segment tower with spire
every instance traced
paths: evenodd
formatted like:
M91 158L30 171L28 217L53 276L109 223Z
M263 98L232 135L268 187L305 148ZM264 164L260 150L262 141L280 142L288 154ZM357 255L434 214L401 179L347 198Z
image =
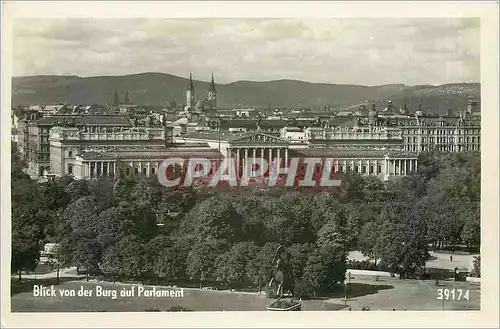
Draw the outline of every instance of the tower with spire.
M211 80L210 89L208 95L208 103L210 108L212 109L216 109L217 105L217 93L215 87L213 71Z
M192 79L192 74L190 73L189 81L189 85L187 90L186 91L186 106L188 109L192 109L194 107L195 103L195 92Z
M129 105L131 104L128 91L127 89L125 95L124 100L124 104Z
M117 90L115 88L113 99L113 103L111 104L115 107L119 107L120 106L120 102Z

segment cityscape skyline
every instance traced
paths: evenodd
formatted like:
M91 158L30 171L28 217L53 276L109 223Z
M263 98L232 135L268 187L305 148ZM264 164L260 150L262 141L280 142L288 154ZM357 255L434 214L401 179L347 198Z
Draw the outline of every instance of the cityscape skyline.
M213 71L219 85L239 81L297 80L316 83L367 85L371 86L391 84L420 85L437 85L449 83L480 82L479 53L479 20L470 18L404 19L380 19L193 19L126 19L126 25L123 19L69 19L17 20L14 25L14 76L52 75L101 76L116 76L155 72L185 77L187 71L193 72L195 80L206 81L195 77L210 77Z

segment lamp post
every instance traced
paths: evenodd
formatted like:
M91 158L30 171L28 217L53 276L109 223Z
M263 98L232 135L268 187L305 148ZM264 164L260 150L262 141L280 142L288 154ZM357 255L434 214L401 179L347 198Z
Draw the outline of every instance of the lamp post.
M348 272L348 283L344 285L345 287L345 296L344 301L345 306L347 306L347 302L348 290L348 284L350 287L351 274L349 270Z

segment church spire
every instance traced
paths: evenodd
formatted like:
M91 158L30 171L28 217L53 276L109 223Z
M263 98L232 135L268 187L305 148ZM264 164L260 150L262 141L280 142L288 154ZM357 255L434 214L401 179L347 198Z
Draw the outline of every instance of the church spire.
M192 75L190 71L189 81L189 85L188 89L190 90L194 90L193 82L192 79Z
M113 106L119 106L120 104L120 102L118 94L116 89L115 88L113 99Z
M195 105L195 93L192 79L192 75L190 71L189 81L189 85L187 90L186 91L186 105L188 109L192 109Z
M130 102L128 90L126 90L124 101L125 104L129 105L131 104Z
M212 71L212 76L211 80L210 91L212 92L216 92L215 88L214 77L213 73Z
M212 109L216 109L217 105L217 93L215 89L215 85L213 72L212 71L212 75L210 87L208 94L208 103L210 108Z

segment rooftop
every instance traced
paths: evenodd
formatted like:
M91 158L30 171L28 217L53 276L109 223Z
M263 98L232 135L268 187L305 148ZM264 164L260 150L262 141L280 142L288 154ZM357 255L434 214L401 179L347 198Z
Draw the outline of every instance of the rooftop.
M220 156L220 154L217 150L213 150L206 147L200 147L200 144L196 147L181 145L180 145L167 148L146 150L139 148L135 150L122 150L106 152L87 151L79 156L84 160L109 160L132 159L148 159L163 160L167 158L178 157L182 158L189 157L215 158Z
M130 121L127 116L119 115L54 115L40 118L37 122L38 125L54 126L58 122L62 123L66 122L70 123L74 122L76 126L93 125L103 125L126 126L130 126Z
M384 157L387 155L392 158L398 157L403 158L416 158L419 156L415 153L411 153L391 150L362 149L349 149L327 148L304 148L306 149L294 150L292 151L302 156L313 157L340 157L344 158L349 157L357 158L370 157Z

